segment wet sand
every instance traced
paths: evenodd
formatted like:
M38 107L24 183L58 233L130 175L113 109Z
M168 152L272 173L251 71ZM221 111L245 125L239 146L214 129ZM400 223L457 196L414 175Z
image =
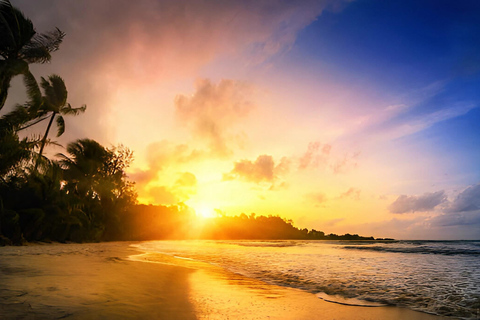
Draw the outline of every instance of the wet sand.
M401 308L389 307L355 307L326 302L309 293L298 290L276 286L228 272L220 268L206 264L164 256L159 258L141 253L127 243L37 245L24 247L0 247L0 319L293 319L411 319L425 320L442 318ZM147 263L160 260L164 263Z

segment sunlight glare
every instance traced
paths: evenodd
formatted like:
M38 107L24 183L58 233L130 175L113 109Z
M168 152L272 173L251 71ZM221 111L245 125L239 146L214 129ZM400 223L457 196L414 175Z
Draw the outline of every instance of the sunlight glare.
M213 218L217 216L217 215L214 209L211 207L204 205L200 205L202 206L195 207L195 211L198 217L205 218Z

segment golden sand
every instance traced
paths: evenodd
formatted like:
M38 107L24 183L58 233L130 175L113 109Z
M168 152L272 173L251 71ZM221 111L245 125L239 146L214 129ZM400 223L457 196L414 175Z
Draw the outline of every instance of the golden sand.
M165 256L161 263L146 263L159 258L150 259L148 255L143 255L127 243L101 243L97 244L46 245L27 253L21 248L0 248L0 319L213 319L385 319L442 319L435 316L394 307L364 307L348 306L326 302L309 293L298 290L271 285L205 264Z

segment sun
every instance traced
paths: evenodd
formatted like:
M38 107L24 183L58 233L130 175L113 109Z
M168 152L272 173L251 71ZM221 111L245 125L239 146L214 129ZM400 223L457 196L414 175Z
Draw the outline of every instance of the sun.
M204 218L213 218L217 216L217 214L215 210L211 207L206 205L201 205L194 208L197 215L198 216Z

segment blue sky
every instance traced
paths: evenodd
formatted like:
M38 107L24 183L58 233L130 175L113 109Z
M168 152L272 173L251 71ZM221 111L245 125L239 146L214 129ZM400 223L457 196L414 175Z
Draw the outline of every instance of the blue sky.
M306 59L311 65L319 64L318 69L311 71L321 73L326 69L333 78L353 86L367 82L374 87L378 94L393 103L414 103L410 110L382 125L387 126L397 122L406 122L452 108L458 108L459 116L448 118L403 139L422 144L440 157L455 155L459 160L458 171L472 174L478 180L480 135L479 116L480 94L480 25L478 18L480 11L480 1L376 1L366 0L349 3L339 12L325 11L316 21L300 32L293 53L293 59ZM436 90L425 98L416 97L418 91L429 86L438 86Z

